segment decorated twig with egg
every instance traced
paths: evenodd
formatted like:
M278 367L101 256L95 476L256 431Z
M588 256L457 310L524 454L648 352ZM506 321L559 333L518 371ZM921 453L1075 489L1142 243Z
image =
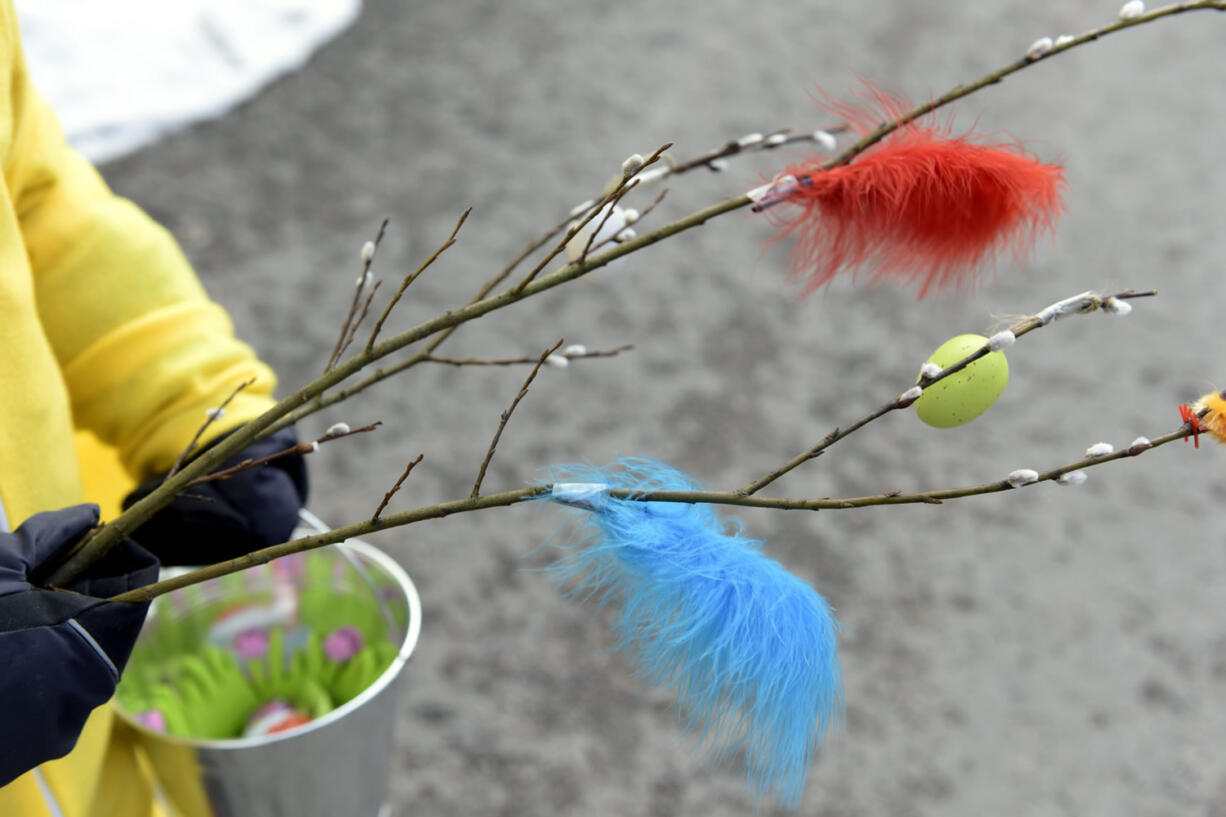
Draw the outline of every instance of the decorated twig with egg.
M1008 378L1008 364L1003 351L1020 337L1067 315L1088 313L1100 310L1109 314L1128 314L1132 310L1130 299L1155 295L1155 291L1127 290L1104 297L1092 291L1061 300L989 337L972 334L958 335L942 344L922 366L916 384L862 418L832 431L816 444L773 471L741 489L743 495L752 495L800 465L821 455L827 448L890 412L914 405L921 420L934 427L949 428L967 423L984 413L1003 394Z

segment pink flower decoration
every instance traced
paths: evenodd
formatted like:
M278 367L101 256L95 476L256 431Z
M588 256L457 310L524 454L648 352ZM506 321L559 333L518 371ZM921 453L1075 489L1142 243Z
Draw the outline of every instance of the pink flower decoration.
M135 714L135 720L142 725L157 732L165 732L167 727L165 716L160 710L151 710Z
M360 632L354 627L349 624L336 630L326 637L322 646L325 654L330 660L339 663L349 660L363 647L364 640Z
M239 632L234 639L234 648L240 657L246 659L255 659L263 657L267 654L269 646L269 637L266 630L259 628L252 628Z

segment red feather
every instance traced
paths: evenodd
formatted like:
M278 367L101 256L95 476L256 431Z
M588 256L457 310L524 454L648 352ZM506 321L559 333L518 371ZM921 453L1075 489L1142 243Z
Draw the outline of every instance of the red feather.
M821 171L820 157L785 170L800 181L783 198L801 210L786 221L778 238L795 233L794 276L806 279L805 294L828 284L838 273L871 265L875 281L919 282L919 298L934 288L968 284L982 265L1006 250L1022 263L1040 232L1050 232L1063 209L1064 173L1059 166L1043 164L1013 143L989 143L971 134L955 137L931 115L901 127L848 164ZM911 108L905 99L882 92L867 83L858 103L833 100L823 94L820 106L845 120L859 136L867 135L881 122L896 119Z

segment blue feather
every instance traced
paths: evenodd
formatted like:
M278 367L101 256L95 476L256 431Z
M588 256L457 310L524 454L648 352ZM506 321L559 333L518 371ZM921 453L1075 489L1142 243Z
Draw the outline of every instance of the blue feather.
M616 648L635 656L642 679L672 689L678 697L687 729L697 734L717 759L743 752L750 787L758 795L773 794L786 805L797 806L817 746L833 723L841 722L843 695L835 638L840 629L829 604L814 589L761 552L762 541L744 537L739 520L720 521L711 505L612 500L569 511L577 518L554 541L567 552L548 569L573 598L619 603L615 624ZM551 468L550 482L600 483L637 492L699 489L694 480L661 462L641 458L624 458L607 466L568 465Z

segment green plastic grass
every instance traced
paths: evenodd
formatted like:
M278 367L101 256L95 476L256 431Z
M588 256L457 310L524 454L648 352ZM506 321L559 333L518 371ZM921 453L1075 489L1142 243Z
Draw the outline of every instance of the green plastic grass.
M369 688L393 662L399 650L395 643L406 624L407 608L399 615L381 606L374 595L380 586L373 577L361 578L351 565L343 565L339 578L334 572L337 562L310 554L303 565L307 586L298 592L296 622L257 629L268 638L266 649L259 658L240 658L235 649L209 643L210 630L220 615L243 606L271 606L275 597L270 589L256 589L250 579L237 575L186 588L159 602L159 610L142 635L116 693L121 710L148 723L141 713L159 712L166 733L194 739L226 739L240 737L253 713L273 700L282 700L312 719L320 718ZM328 635L347 627L360 634L361 646L344 661L331 660L323 644Z

